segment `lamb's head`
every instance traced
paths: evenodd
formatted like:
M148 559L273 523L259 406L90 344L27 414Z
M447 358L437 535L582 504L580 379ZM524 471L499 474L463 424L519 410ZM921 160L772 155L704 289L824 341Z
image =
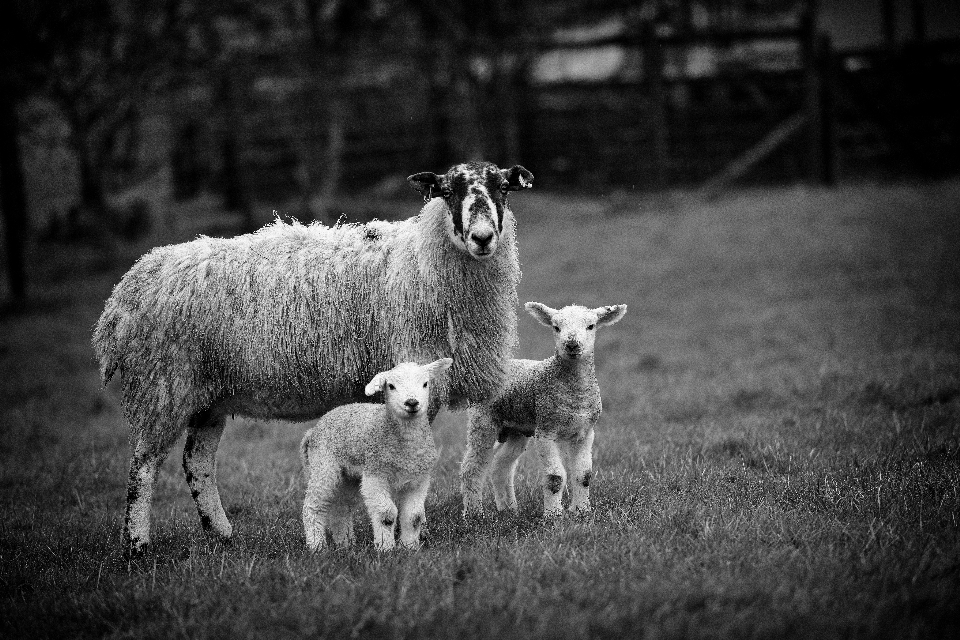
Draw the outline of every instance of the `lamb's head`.
M593 356L596 328L617 323L626 314L627 305L605 306L591 309L578 305L570 305L558 310L536 302L525 303L526 310L543 325L551 327L554 331L556 352L560 358L571 360Z
M365 387L365 392L369 397L380 391L384 392L384 401L387 411L399 419L413 419L426 410L429 398L429 391L431 380L451 366L453 361L451 358L442 358L426 365L419 365L415 363L402 363L390 370L378 373Z
M454 245L475 259L482 261L491 258L496 252L503 227L509 192L532 187L533 175L522 166L516 165L509 169L499 169L496 165L486 162L471 162L454 166L442 177L428 171L408 176L408 182L424 196L425 201L435 197L442 197L447 206L447 233Z

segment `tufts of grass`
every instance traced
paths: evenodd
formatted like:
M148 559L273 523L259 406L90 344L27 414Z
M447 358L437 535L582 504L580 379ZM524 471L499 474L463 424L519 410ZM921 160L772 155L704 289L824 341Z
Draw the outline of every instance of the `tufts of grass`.
M5 637L324 637L747 638L950 637L960 630L960 349L959 184L846 187L833 191L796 188L745 193L709 205L681 204L663 212L620 199L617 218L604 218L602 202L550 196L519 227L524 272L520 302L630 304L625 320L598 335L597 360L604 407L595 448L594 512L544 521L536 467L525 457L518 470L519 513L463 520L457 475L464 439L464 414L442 413L435 428L441 455L428 501L423 550L379 554L372 550L370 525L357 513L358 546L315 554L305 553L299 515L304 486L296 451L305 426L231 420L218 456L221 492L236 533L228 545L203 536L179 466L179 444L161 469L155 497L152 547L135 561L123 558L120 542L128 450L116 388L100 389L88 344L89 330L121 268L78 275L96 262L89 256L52 257L39 274L44 304L0 318L0 634ZM521 356L541 358L552 352L551 336L521 312Z

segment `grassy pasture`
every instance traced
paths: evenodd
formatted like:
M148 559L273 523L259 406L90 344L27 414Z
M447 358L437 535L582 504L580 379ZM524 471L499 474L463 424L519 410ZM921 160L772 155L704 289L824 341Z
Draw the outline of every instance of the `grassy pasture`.
M367 524L358 549L305 555L299 513L304 488L295 449L305 427L232 420L220 448L219 471L222 496L235 527L235 540L227 547L204 539L174 451L161 470L154 505L154 547L132 564L119 553L128 445L115 387L99 390L88 332L124 267L105 269L91 253L49 250L35 260L43 289L33 307L0 320L0 637L450 637L467 638L708 637L944 637L960 629L960 182L917 186L850 186L831 191L797 188L739 193L712 204L522 194L515 198L524 271L520 302L630 304L626 319L598 335L597 358L604 405L595 451L594 514L544 523L531 463L520 464L520 515L463 523L456 475L463 446L462 414L442 414L436 435L444 450L427 505L427 547L419 552L374 553ZM544 358L552 349L551 333L522 313L521 355Z

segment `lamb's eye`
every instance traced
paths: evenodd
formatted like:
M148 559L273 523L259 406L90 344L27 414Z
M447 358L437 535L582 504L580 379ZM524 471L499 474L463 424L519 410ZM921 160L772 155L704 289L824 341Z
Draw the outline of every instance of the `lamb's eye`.
M500 187L500 191L504 194L508 193L510 189L510 187L509 183L505 182L503 183L502 183Z
M425 382L424 381L423 388L427 388L428 384L429 383Z
M395 390L395 388L394 384L390 383L388 383L388 389L391 390Z
M559 333L560 331L560 327L556 325L553 326L554 330Z
M592 330L596 327L594 326L596 325L592 324L588 326L587 325L587 330Z

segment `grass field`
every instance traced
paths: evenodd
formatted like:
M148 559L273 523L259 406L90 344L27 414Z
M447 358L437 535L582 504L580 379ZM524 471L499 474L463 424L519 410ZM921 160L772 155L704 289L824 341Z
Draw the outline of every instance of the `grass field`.
M437 425L443 452L427 504L427 547L419 552L374 553L367 524L358 550L306 555L299 516L304 487L295 450L305 426L231 420L219 454L220 486L236 535L228 547L205 540L179 466L179 449L163 465L155 498L152 551L132 564L122 558L120 540L128 453L115 385L101 392L88 340L91 326L128 261L108 268L90 252L41 249L35 258L38 301L0 323L0 637L184 637L265 638L306 636L427 638L944 637L960 630L960 182L916 186L847 186L834 191L794 188L743 193L709 204L617 198L601 199L523 195L514 198L524 269L520 302L630 304L626 319L598 335L597 360L604 405L595 451L594 514L544 523L530 463L520 465L520 514L467 525L461 520L457 473L464 442L462 414L443 414ZM546 358L553 344L550 333L522 314L521 354Z

